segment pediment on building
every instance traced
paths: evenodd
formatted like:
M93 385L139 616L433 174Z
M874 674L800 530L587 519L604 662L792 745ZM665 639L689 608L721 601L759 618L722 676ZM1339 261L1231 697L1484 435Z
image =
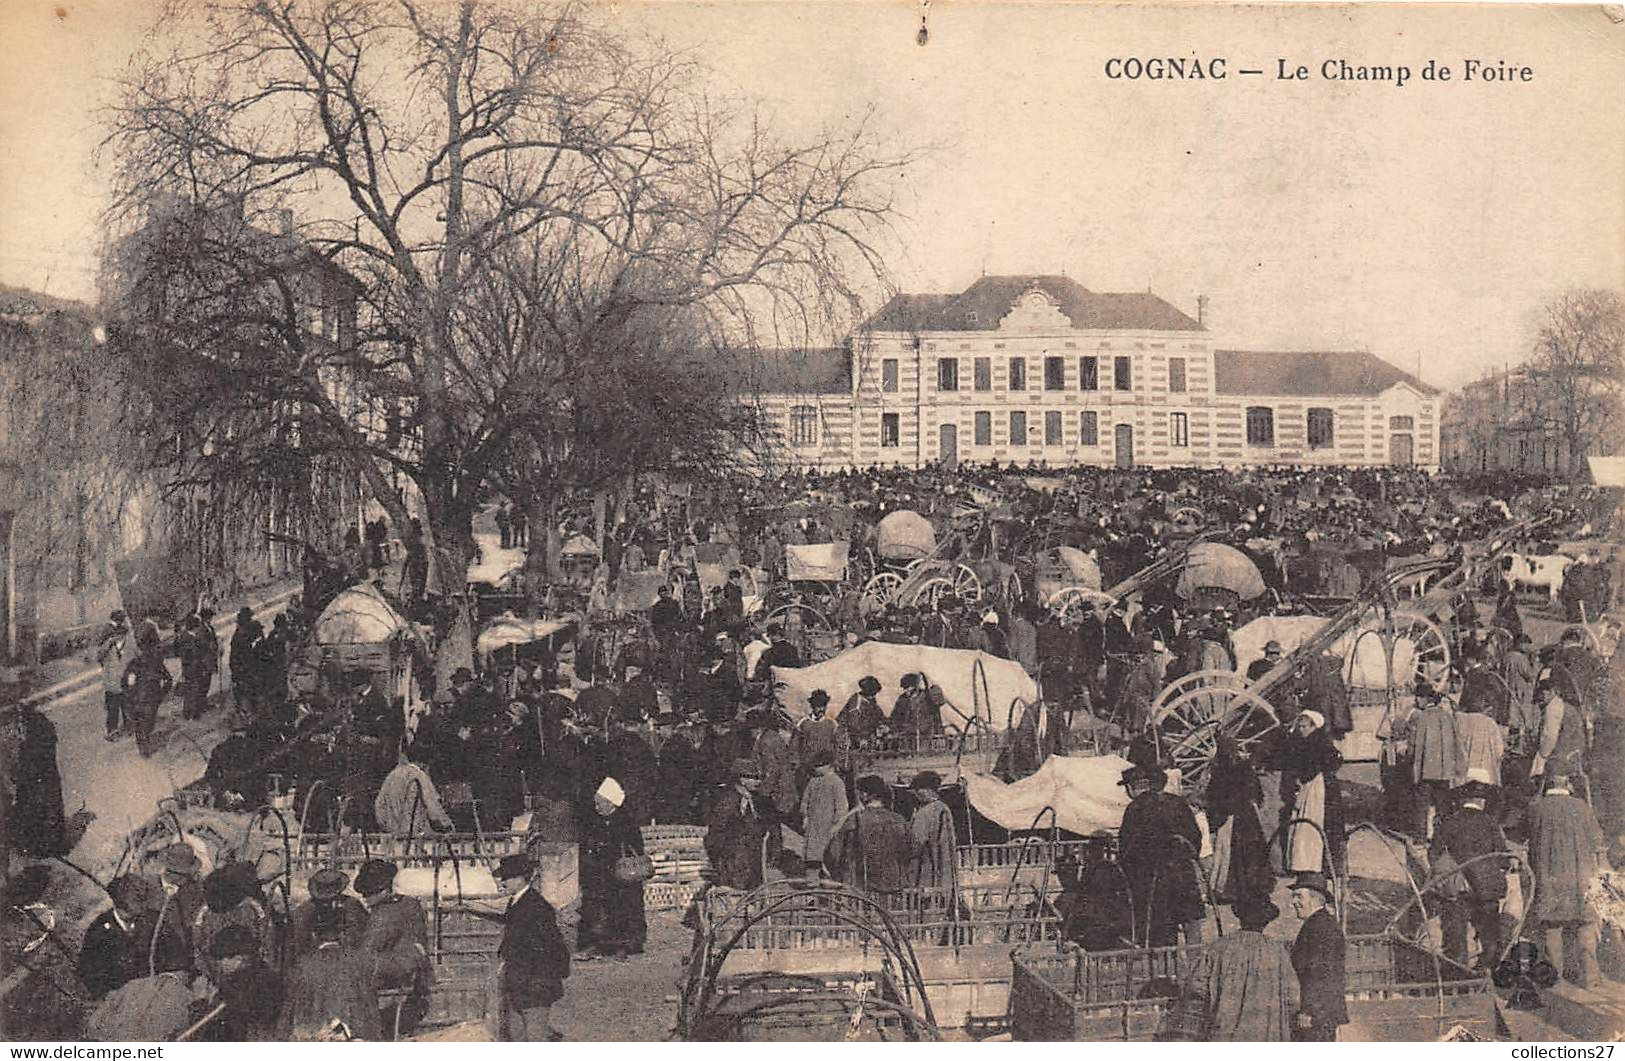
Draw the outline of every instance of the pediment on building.
M1073 328L1072 321L1061 311L1059 303L1039 287L1031 287L1018 296L1011 308L999 322L999 331L1042 332Z

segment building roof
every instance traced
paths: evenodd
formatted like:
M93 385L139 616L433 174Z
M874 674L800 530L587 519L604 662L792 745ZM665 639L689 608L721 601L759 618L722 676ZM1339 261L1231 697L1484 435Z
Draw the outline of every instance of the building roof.
M1215 368L1215 389L1218 394L1314 396L1376 396L1399 382L1408 385L1425 395L1438 394L1437 389L1368 352L1274 352L1218 350L1214 352Z
M1022 294L1036 287L1054 300L1076 330L1200 331L1203 325L1151 292L1113 293L1092 292L1068 277L1048 275L983 276L960 294L897 294L863 325L863 330L919 332L942 331L994 331Z
M744 394L851 394L851 361L849 351L844 347L797 349L774 349L754 351L734 351L730 355L734 368L730 371L738 392Z

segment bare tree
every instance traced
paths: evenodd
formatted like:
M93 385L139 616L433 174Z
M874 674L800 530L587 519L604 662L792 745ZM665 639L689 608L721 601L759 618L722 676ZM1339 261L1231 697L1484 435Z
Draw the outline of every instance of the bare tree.
M159 203L211 237L189 243L211 263L199 271L184 265L185 232L156 266L169 277L163 344L240 384L250 374L262 417L255 435L347 454L400 525L407 517L387 478L392 468L412 479L422 497L432 539L447 553L442 587L457 585L471 548L471 516L497 471L514 490L519 413L566 406L593 361L634 332L674 331L746 345L840 329L855 315L861 286L881 268L872 239L891 209L886 179L904 160L880 152L864 123L798 144L781 144L757 115L717 108L696 88L690 63L656 46L637 47L607 30L586 8L513 3L421 4L408 0L245 0L172 10L166 39L203 42L150 50L120 88L107 147L119 162L121 222L132 230L149 224ZM280 209L296 216L298 244L355 278L363 315L351 344L319 349L302 338L301 303L275 255L253 251ZM395 402L411 425L411 447L359 427L332 382L340 367L355 400ZM556 317L548 342L490 343L508 310L481 303L502 292L523 302L533 323ZM216 426L249 418L248 402L236 401L228 418L203 401L190 417L199 446L227 447ZM570 451L583 468L608 460L625 438L582 429ZM567 265L560 283L533 267L531 295L514 286L525 261ZM549 432L526 430L532 449L557 460Z
M1622 345L1625 340L1625 302L1618 292L1603 290L1572 290L1548 304L1536 341L1530 374L1538 383L1541 418L1555 431L1566 452L1570 475L1583 474L1587 454L1608 454L1625 422L1622 395L1625 373Z

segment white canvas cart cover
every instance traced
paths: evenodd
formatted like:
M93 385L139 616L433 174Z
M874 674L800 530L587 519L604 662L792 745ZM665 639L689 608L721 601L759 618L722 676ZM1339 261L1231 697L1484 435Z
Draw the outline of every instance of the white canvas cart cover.
M1587 457L1594 484L1600 487L1625 487L1625 457Z
M1097 562L1093 556L1074 547L1058 546L1047 550L1040 556L1038 577L1043 580L1083 587L1099 591L1102 586L1102 575Z
M1007 830L1028 830L1033 828L1048 829L1051 823L1048 815L1037 818L1046 807L1055 808L1055 823L1061 829L1084 836L1103 831L1117 834L1130 798L1118 782L1129 761L1114 755L1079 757L1050 756L1034 774L1010 784L986 774L969 775L964 779L968 801L978 812Z
M501 648L513 645L527 644L544 639L572 625L570 620L552 619L522 619L506 613L488 625L478 636L475 646L477 653L484 657Z
M850 548L849 543L843 541L821 544L785 546L786 576L789 581L840 582L845 580Z
M1190 599L1202 588L1215 588L1233 591L1243 600L1250 600L1264 594L1266 586L1253 560L1232 546L1215 542L1203 542L1191 548L1174 590L1182 599Z
M732 570L743 570L738 548L730 544L704 543L692 547L692 563L702 590L707 593L726 584L728 572Z
M611 610L619 612L646 611L652 608L658 597L658 588L668 582L668 577L664 571L657 568L633 572L622 571L616 583L616 587L610 603Z
M584 534L575 534L562 544L560 551L560 556L571 557L594 556L599 555L599 550L595 542Z
M1233 633L1239 671L1244 674L1251 662L1263 658L1265 644L1272 640L1280 642L1284 654L1288 654L1324 627L1329 620L1316 616L1265 616L1250 622ZM1368 626L1364 632L1357 630L1345 634L1329 647L1328 654L1344 659L1343 677L1352 689L1381 690L1388 686L1387 662L1381 640ZM1404 677L1415 673L1415 644L1409 639L1401 638L1395 641L1393 669L1397 681L1404 682ZM1349 660L1349 649L1356 636L1360 638L1354 658Z
M877 699L883 712L889 717L901 690L900 681L905 674L924 673L931 683L941 688L947 703L942 710L943 723L961 729L973 711L996 728L1005 727L1011 702L1018 698L1030 704L1038 699L1037 685L1018 663L977 651L867 641L824 662L801 668L773 667L774 680L787 684L779 699L792 714L808 714L807 697L815 689L824 689L831 697L829 717L836 717L863 677L871 674L883 684Z
M1065 488L1066 484L1065 480L1056 477L1040 476L1029 476L1024 478L1024 484L1028 489L1048 494L1053 494Z
M934 529L925 517L912 510L902 509L886 515L876 527L876 549L880 556L889 560L912 560L925 558L934 553L937 547Z
M324 645L357 644L383 644L404 631L410 632L409 624L388 602L374 586L359 585L340 592L317 619L313 631L315 642Z

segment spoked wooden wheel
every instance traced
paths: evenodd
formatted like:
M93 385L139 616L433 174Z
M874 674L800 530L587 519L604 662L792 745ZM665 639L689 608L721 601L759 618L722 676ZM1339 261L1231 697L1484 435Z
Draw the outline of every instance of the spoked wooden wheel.
M1205 517L1201 510L1191 506L1182 506L1174 511L1170 516L1170 520L1181 532L1192 532L1199 531L1205 525Z
M1393 616L1395 637L1400 641L1408 641L1413 647L1414 668L1410 673L1394 675L1395 681L1403 683L1398 687L1407 690L1413 687L1418 678L1425 679L1436 686L1442 686L1448 679L1452 658L1450 643L1440 626L1427 616L1410 612L1399 612Z
M941 598L954 592L954 585L947 576L935 576L923 580L910 594L907 603L927 611L935 611Z
M1009 571L1001 582L1004 604L1013 605L1025 599L1025 589L1017 572Z
M903 576L894 572L882 571L871 577L865 585L862 595L862 603L866 608L879 609L893 603L897 600L904 583Z
M1047 603L1047 607L1059 616L1064 617L1091 608L1102 615L1118 602L1115 598L1104 592L1083 587L1074 586L1065 588L1052 595Z
M1152 719L1159 719L1163 708L1190 690L1210 687L1241 688L1245 683L1241 675L1233 671L1220 669L1206 669L1189 673L1178 678L1164 687L1152 704Z
M956 565L948 576L955 594L963 601L969 602L980 601L984 595L981 580L974 570L967 565L961 563Z
M1271 705L1260 696L1243 687L1214 685L1192 688L1167 703L1153 719L1161 738L1162 748L1172 766L1180 769L1182 783L1188 793L1205 787L1221 734L1233 737L1242 751L1252 750L1280 723Z
M828 618L819 610L809 605L800 603L788 603L780 606L769 612L766 618L769 625L780 624L787 629L798 628L823 632L833 631L834 627Z

